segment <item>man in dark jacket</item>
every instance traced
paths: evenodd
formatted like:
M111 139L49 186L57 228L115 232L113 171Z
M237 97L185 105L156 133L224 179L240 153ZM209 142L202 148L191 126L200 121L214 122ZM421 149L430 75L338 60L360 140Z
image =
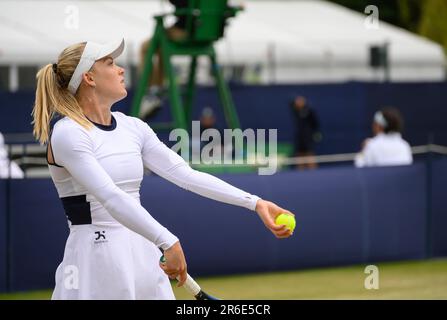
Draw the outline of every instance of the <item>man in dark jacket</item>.
M298 96L293 101L291 105L296 124L296 128L294 146L296 157L307 157L306 163L297 165L299 169L315 169L317 166L313 157L315 155L314 150L314 144L321 140L321 136L318 118L314 110L313 110L308 106L306 98L302 96Z

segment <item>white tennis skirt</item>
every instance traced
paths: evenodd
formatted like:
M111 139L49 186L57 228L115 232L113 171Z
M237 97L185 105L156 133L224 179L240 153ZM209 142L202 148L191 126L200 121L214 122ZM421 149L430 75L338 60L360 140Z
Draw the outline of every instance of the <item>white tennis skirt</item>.
M162 299L175 299L168 277L159 266L159 260L161 256L160 250L152 243L138 234L121 225L117 224L112 226L81 225L71 226L65 249L63 261L57 268L55 279L56 283L52 299Z

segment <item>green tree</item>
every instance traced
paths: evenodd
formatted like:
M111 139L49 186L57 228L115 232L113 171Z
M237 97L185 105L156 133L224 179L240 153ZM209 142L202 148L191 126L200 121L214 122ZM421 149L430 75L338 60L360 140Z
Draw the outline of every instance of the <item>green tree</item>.
M422 13L422 17L420 22L419 29L420 34L429 38L439 43L443 46L446 53L447 53L447 1L443 0L424 0L423 3Z
M398 25L413 32L418 33L419 31L419 27L421 18L422 6L424 1L418 0L398 0L398 12L399 18L398 16L399 21Z

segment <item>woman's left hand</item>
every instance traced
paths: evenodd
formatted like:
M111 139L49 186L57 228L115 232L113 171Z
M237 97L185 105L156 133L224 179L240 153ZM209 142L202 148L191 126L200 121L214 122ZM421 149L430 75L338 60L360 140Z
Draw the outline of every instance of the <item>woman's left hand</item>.
M291 212L278 206L272 202L259 199L256 205L256 211L266 227L278 238L287 238L292 235L292 231L287 228L286 226L282 225L277 225L275 222L276 217L282 213L290 214L294 216Z

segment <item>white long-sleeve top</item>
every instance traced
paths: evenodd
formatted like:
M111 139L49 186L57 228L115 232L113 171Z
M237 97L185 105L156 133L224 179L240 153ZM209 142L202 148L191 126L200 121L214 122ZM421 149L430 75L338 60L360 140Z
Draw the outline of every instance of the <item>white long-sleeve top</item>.
M258 197L243 191L211 175L194 170L177 154L160 141L152 129L144 122L136 118L127 116L119 112L112 112L112 125L108 126L95 125L92 129L87 130L74 121L67 117L58 121L53 128L50 144L55 164L49 166L51 175L59 195L68 213L70 227L75 220L77 224L114 224L119 223L140 234L159 247L165 250L179 240L175 236L153 218L141 205L139 199L139 191L145 168L185 189L215 200L255 210ZM91 218L80 222L76 216L79 211L86 215L86 209Z
M411 149L410 145L404 140L402 138L400 133L380 133L373 138L369 139L361 153L358 154L355 159L355 163L356 167L375 166L384 166L407 165L412 164L413 160Z

